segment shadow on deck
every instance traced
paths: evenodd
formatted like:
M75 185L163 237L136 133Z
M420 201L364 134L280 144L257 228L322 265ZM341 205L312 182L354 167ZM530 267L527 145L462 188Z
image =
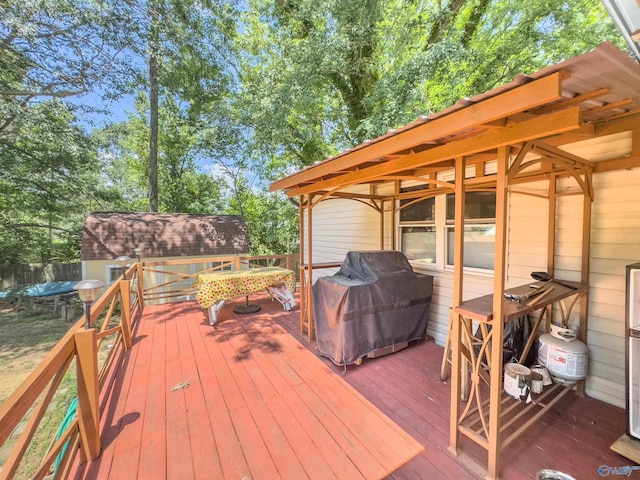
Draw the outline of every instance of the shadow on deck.
M251 299L263 309L252 315L235 315L232 308L243 299L224 305L215 328L209 326L195 301L149 306L135 329L134 347L123 354L112 382L113 400L102 399L102 456L76 470L74 478L261 479L379 479L410 479L485 478L486 453L471 441L463 441L463 454L455 458L448 451L450 386L438 378L443 349L429 341L416 342L405 350L343 369L314 354L314 346L299 334L299 309L287 313L265 294ZM629 461L608 449L625 430L625 410L571 394L502 452L501 479L533 479L542 468L558 469L577 478L598 478L598 467L629 465Z

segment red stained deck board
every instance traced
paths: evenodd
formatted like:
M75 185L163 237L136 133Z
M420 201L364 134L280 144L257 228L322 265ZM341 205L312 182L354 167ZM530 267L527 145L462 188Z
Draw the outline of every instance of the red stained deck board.
M174 465L168 464L167 473L168 478L206 479L219 478L221 474L220 466L214 453L216 448L212 427L209 420L209 412L192 343L188 328L189 319L183 310L173 312L174 315L179 316L177 326L178 343L180 347L180 361L183 378L190 382L188 387L168 393L169 396L180 391L184 398L188 427L188 438L184 439L184 447L189 446L190 450L190 456L181 455L177 453L174 457ZM190 465L186 465L189 457L191 461Z
M305 373L308 380L307 385L319 395L324 397L329 409L338 415L352 434L357 435L369 451L371 455L375 457L385 466L394 465L396 468L400 464L394 464L399 458L403 459L402 463L406 462L422 448L416 441L414 451L407 451L407 442L415 442L407 435L389 435L382 429L368 428L372 425L387 426L400 432L397 426L356 392L336 374L319 362L310 362L298 365L299 370ZM354 402L349 400L355 395L358 401ZM331 391L331 396L325 393ZM326 375L327 371L333 375Z
M254 344L249 353L259 369L253 368L247 371L263 396L268 408L278 420L304 468L310 478L326 479L333 478L363 478L357 470L314 416L312 411L301 401L284 376L289 373L286 363L282 362L279 350L280 342L271 334L264 337L270 340L265 344L259 341L260 337L252 327L255 323L263 323L259 320L245 323L246 345ZM282 366L284 373L279 373ZM313 436L306 433L313 432ZM272 392L278 392L277 396Z
M451 460L451 455L448 451L448 441L442 441L448 438L448 431L442 432L439 428L434 426L445 422L448 428L448 408L445 419L444 409L431 407L428 402L417 399L409 395L396 395L395 392L401 391L402 385L398 386L390 381L394 377L372 369L361 372L360 388L370 391L377 399L377 406L392 412L391 417L425 446L425 454L431 464L432 471L437 475L443 475L447 478L467 478L471 473L463 466Z
M291 418L295 419L301 430L314 432L312 439L311 451L315 452L326 460L336 477L354 479L363 478L361 474L338 443L330 434L327 427L316 416L314 412L314 405L305 403L297 391L297 387L304 384L298 375L292 376L292 371L281 352L277 351L266 354L257 348L253 353L261 369L265 372L271 372L270 379L274 387L281 393L290 409ZM264 322L250 322L248 332L252 337L260 335L259 331L265 328ZM266 326L273 331L273 324ZM280 343L278 339L274 339L276 345ZM342 430L342 424L337 428ZM295 378L294 383L290 381Z
M119 400L121 404L120 414L116 419L120 424L120 429L112 444L107 447L113 450L113 457L109 474L106 478L124 478L136 471L139 461L143 422L147 392L147 384L150 376L153 330L153 325L147 324L141 324L138 333L143 340L148 337L149 341L141 341L131 351L132 362L128 365L136 368L127 368L126 373L131 372L130 376L126 374L124 384L126 386Z
M178 309L182 304L177 303L168 305L165 316L174 320L167 323L167 338L173 339L165 344L166 358L166 413L165 422L166 426L167 450L167 478L188 480L195 478L194 463L196 459L191 447L191 442L197 440L197 436L192 439L191 422L197 423L198 418L206 419L198 397L200 392L197 383L192 389L190 384L194 371L185 367L193 357L193 353L187 331L183 331L184 320ZM183 387L188 381L190 386ZM188 421L191 416L192 422ZM211 435L210 431L206 434Z
M261 471L269 473L275 472L275 468L269 458L262 453L265 449L254 423L243 414L247 411L237 408L232 411L226 408L225 397L233 393L233 385L228 382L235 382L229 372L222 356L217 357L218 351L207 347L207 338L213 334L210 326L204 324L200 319L196 320L190 316L186 326L189 332L199 372L199 378L205 398L208 414L208 421L211 425L215 449L210 452L210 462L215 463L218 472L214 478L238 478L249 477L253 474L254 478L258 478L247 463L254 458L250 455L245 457L241 447L241 443L249 443L253 445L250 453L260 460ZM222 383L217 373L222 373L226 383ZM269 475L263 478L274 478Z
M282 417L282 411L275 406L279 394L259 367L251 351L259 346L255 345L242 327L240 322L232 320L222 326L219 332L220 346L227 354L227 358L235 359L234 376L246 402L249 410L264 439L271 456L276 464L280 475L287 478L309 478L308 469L304 468L303 463L305 459L303 455L298 455L294 448L296 441L303 441L300 437L292 439L286 432L288 427L285 423L287 419Z
M143 428L140 449L140 459L138 467L138 478L158 478L166 473L166 440L165 429L167 380L165 374L165 353L166 331L162 316L154 318L143 317L143 323L146 327L145 333L151 336L142 337L140 341L148 341L152 346L150 361L152 368L147 385L147 391L145 399L144 416L142 420Z
M343 424L342 433L349 430L362 441L362 446L369 451L372 459L380 460L387 470L398 459L392 455L405 456L404 462L414 456L406 450L407 446L406 442L413 443L413 439L403 432L384 415L358 394L354 395L354 390L343 381L340 376L319 362L314 357L312 362L306 362L295 366L300 376L306 379L306 384L311 385L327 405L327 411L341 419ZM272 333L272 342L277 341L284 345L282 356L286 357L293 351L299 351L299 345L295 344L293 339L283 329ZM291 355L292 364L298 364L302 355ZM376 424L382 427L381 432L367 426ZM263 324L259 321L250 323L254 328L258 328ZM418 444L414 444L413 454L422 448ZM394 435L389 434L389 427L394 431ZM310 352L304 352L308 357ZM308 368L312 366L317 368Z

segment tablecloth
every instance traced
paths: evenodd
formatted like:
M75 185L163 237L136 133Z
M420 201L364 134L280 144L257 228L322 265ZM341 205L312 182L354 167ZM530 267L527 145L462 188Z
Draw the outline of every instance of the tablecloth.
M195 299L204 309L209 308L219 301L240 297L260 292L276 282L283 281L290 292L295 292L295 275L293 271L278 267L265 267L263 268L254 268L237 271L228 271L205 274L199 274L193 282L193 288L199 289Z

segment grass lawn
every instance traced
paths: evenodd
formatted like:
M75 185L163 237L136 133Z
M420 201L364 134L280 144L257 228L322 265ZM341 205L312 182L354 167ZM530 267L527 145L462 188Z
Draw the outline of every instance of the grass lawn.
M0 303L0 404L4 402L19 385L36 367L81 315L81 310L77 310L71 322L63 321L58 314L35 310L27 303L17 304ZM29 478L30 464L37 465L49 446L66 412L67 407L76 394L75 367L73 364L69 370L72 374L67 374L53 400L50 408L24 458L23 463L15 478ZM19 436L21 429L20 425L5 444L0 446L0 466L4 464L11 448Z
M0 404L4 402L8 397L40 362L80 316L82 312L78 311L72 322L62 321L59 314L55 315L51 312L35 311L26 303L17 306L6 303L0 305Z

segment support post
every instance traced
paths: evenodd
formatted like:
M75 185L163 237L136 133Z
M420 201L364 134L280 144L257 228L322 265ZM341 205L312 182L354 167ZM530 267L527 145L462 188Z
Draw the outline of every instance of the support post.
M557 184L558 174L551 174L549 181L548 204L548 222L547 255L547 272L550 277L554 279L555 263L556 222L557 214ZM545 323L545 331L549 333L551 323L553 319L553 306L549 304L546 308Z
M313 260L312 251L312 220L313 194L308 194L307 215L307 263L308 267L307 282L307 297L306 301L307 315L307 327L308 341L313 340L313 303L312 294L313 272L313 268L312 264Z
M509 147L499 147L498 153L496 196L496 228L494 258L493 308L491 337L490 402L490 410L488 444L488 473L490 478L498 478L500 463L500 425L502 382L502 373L504 318L503 306L504 302L504 287L506 275L506 234L508 193L507 174L509 154Z
M457 307L462 303L463 297L464 253L464 216L465 194L464 178L465 174L465 161L463 156L455 159L455 187L454 244L454 273L453 306ZM451 343L452 347L451 352L452 357L451 362L450 446L449 450L456 455L458 454L459 437L458 422L460 410L461 382L469 381L462 378L461 345L462 340L461 333L461 319L459 314L452 313L449 321L454 323L449 327L452 334ZM446 350L445 355L450 354Z
M74 334L76 350L78 402L78 417L81 442L82 460L95 459L100 455L101 445L99 426L100 422L98 374L97 345L97 336L95 328L77 330Z
M142 262L138 262L136 266L137 270L137 276L138 300L140 308L144 308L144 287L143 283L144 275L144 267Z
M128 280L121 280L119 284L121 300L121 327L124 346L126 350L130 349L132 345L131 307L130 284Z
M582 254L581 277L581 282L588 285L589 281L590 263L591 227L592 201L589 195L585 193L583 199L583 220L582 243ZM588 294L580 296L580 321L578 333L578 339L587 345L588 321ZM585 391L585 381L582 381L577 384L577 394L584 397ZM584 175L592 177L592 172L588 172ZM592 184L592 178L588 178L590 184Z

